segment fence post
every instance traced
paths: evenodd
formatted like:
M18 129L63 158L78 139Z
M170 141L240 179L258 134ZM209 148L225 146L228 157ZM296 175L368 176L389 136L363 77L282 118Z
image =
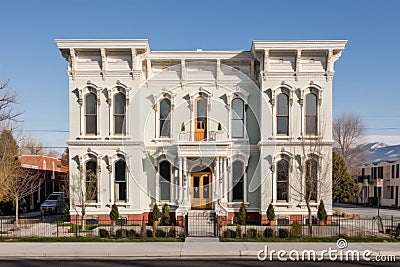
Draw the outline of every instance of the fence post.
M339 238L341 238L341 229L340 226L341 228L341 224L340 220L341 216L339 214L338 216L338 220L339 234Z
M58 216L56 220L57 230L57 239L59 236L59 227Z
M3 237L3 226L2 228L3 225L2 220L2 216L0 216L0 241L3 241L2 235Z
M394 235L394 233L393 226L394 228L393 221L393 215L391 215L391 226L390 235L393 239Z
M188 214L186 214L185 217L185 223L184 230L185 238L188 237Z

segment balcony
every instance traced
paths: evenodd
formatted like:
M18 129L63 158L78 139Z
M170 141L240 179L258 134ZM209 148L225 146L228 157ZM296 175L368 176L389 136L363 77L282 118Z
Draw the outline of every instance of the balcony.
M190 132L186 131L188 132L180 132L179 137L179 141L182 142L190 142L194 140L197 140L193 142L205 142L212 141L210 142L221 141L226 141L229 139L228 134L226 131L208 131L205 133L194 133ZM192 137L193 134L193 139Z

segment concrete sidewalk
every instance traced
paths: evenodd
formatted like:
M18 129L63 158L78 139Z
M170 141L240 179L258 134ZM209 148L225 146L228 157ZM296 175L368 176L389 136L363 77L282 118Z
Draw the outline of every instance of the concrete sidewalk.
M334 249L338 249L336 243L295 243L289 242L285 243L281 242L264 243L260 242L220 242L216 239L202 238L187 238L186 242L101 242L97 243L91 242L56 242L52 243L42 242L7 242L1 243L0 258L17 257L35 257L64 258L73 257L96 258L110 258L114 257L135 258L179 258L183 257L188 258L208 258L212 257L225 258L231 258L246 257L256 259L258 251L263 250L266 244L269 251L273 250L277 251L284 250L288 252L291 250L296 250L300 252L304 250L315 250L317 255L321 254L322 250ZM349 243L345 250L358 250L360 251L369 250L375 255L393 255L400 259L400 243Z

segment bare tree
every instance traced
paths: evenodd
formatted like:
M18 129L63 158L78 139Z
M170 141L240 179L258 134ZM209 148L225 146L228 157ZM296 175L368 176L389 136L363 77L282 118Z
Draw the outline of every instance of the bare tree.
M360 117L352 113L343 113L334 119L333 126L333 137L335 142L335 146L337 153L345 159L349 171L352 176L357 175L358 167L365 162L368 155L367 151L364 150L359 147L359 143L360 139L364 136L365 132L365 127Z
M17 96L16 92L9 87L9 81L6 81L0 84L0 126L3 128L7 126L10 126L10 123L15 122L17 122L18 116L22 114L21 113L15 111L15 106L17 103Z
M40 187L43 181L43 175L39 171L35 170L28 169L26 168L20 167L13 171L17 174L14 179L9 183L8 187L8 191L9 195L13 202L15 206L15 222L17 226L19 222L19 201L31 194L37 191Z
M85 221L86 211L87 207L91 205L96 200L98 191L97 186L98 178L96 174L91 170L85 172L82 166L80 166L79 173L78 175L73 177L70 181L69 192L71 197L71 201L72 207L75 210L76 214L81 215L81 227L83 231L85 228Z
M307 209L308 225L308 234L312 237L312 203L319 203L321 199L331 196L331 170L332 154L331 143L325 141L320 137L307 138L303 137L300 141L293 144L293 151L294 161L291 168L292 170L292 178L289 183L292 199L301 203L305 203Z
M19 145L20 153L22 155L46 155L49 153L48 152L40 138L36 138L29 136L27 137L22 139Z

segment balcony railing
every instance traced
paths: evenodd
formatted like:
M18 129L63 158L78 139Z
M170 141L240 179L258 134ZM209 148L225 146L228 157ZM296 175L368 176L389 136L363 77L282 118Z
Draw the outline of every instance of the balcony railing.
M195 133L187 132L181 132L179 135L179 141L184 141L189 142L193 140L196 140L196 142L216 141L225 141L229 139L228 136L227 132L223 131L209 131L204 134L202 132L201 136L195 136ZM192 134L193 136L195 138L192 138Z

